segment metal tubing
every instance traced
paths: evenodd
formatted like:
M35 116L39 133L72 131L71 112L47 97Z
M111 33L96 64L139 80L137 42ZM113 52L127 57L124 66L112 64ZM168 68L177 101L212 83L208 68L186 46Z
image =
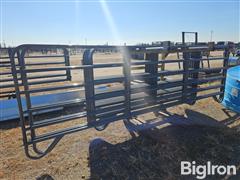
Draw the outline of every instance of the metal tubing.
M19 85L18 83L17 70L16 72L15 56L16 51L11 51L10 53L9 51L11 64L12 65L11 67L14 80L14 83L16 94L18 106L20 121L20 123L22 131L23 142L25 153L29 158L30 156L28 146L28 141L26 133L26 126L24 114L23 109L22 102ZM18 55L20 54L18 53L17 53Z
M69 53L69 52L65 47L64 51L64 55L65 65L66 67L70 66ZM72 79L71 73L70 69L68 69L66 70L67 80L71 81Z
M83 48L83 46L45 45L22 45L14 49L10 57L15 89L18 101L25 152L28 157L35 158L29 154L29 146L33 144L33 149L38 157L42 157L53 149L54 147L64 135L94 127L98 130L104 130L108 123L123 119L129 120L133 115L139 115L150 111L154 111L184 103L194 102L197 100L223 94L222 90L224 86L225 82L227 66L227 51L224 55L224 63L222 67L214 68L199 68L199 63L209 59L203 59L199 53L207 48L204 47L190 46L169 47L169 49L158 47L146 47L128 46L120 48L123 55L123 63L93 64L93 49L88 49L84 51L83 60L83 65L77 66L70 66L69 49L74 48ZM41 106L32 107L31 98L31 93L41 93L51 91L72 89L73 88L81 88L80 91L85 91L85 99L62 102ZM27 66L55 65L63 63L61 62L25 63L25 58L48 58L48 56L35 56L25 57L25 52L29 50L39 50L42 49L61 49L64 53L65 63L63 67L33 68ZM69 106L70 105L80 105L78 113L60 116L49 119L44 119L35 122L33 119L33 113L52 108ZM65 76L67 80L70 80L71 70L76 70L83 69L84 79L84 84L73 84L60 86L51 84L51 87L35 88L29 89L29 86L62 81L60 78ZM41 134L36 135L34 130L56 124L74 120L87 116L87 122L81 125L71 127ZM94 78L94 69L114 68L123 66L123 75ZM176 60L158 60L158 53L170 53L173 52L184 52L184 59ZM159 64L163 65L169 63L183 63L183 70L165 70L158 71ZM98 90L95 93L95 85L113 83L115 82L121 83L124 87L123 91L121 86L104 91ZM37 143L50 139L55 139L43 153L37 149ZM130 53L146 53L146 58L142 61L131 60ZM131 66L139 66L144 64L146 73L139 73L131 74ZM219 73L212 77L206 75L203 77L197 76L201 72L208 72L209 70L218 71L222 70L222 74ZM58 72L55 74L29 76L29 73L55 72L56 71L63 71L67 73L65 74ZM183 76L183 79L179 78L172 80L164 79L160 80L160 76L172 76L176 77L175 75ZM23 111L21 94L25 96L27 103L27 110ZM221 84L204 86L198 86L211 81L221 81ZM119 49L116 47L95 46L96 50L107 49ZM30 126L25 125L24 113L29 114ZM216 92L208 92L204 95L199 95L196 93L210 90L216 90ZM143 79L147 83L141 82L134 84L138 81L131 82L136 79ZM20 64L15 64L15 59L17 53ZM208 60L222 60L223 58L216 57ZM30 130L31 139L28 140L27 134ZM19 90L22 85L25 90ZM11 79L7 78L4 82Z
M25 96L27 109L31 109L32 107L31 99L29 91L28 80L26 72L22 71L25 69L25 62L24 58L26 51L26 49L23 49L19 55L20 72L21 72L22 81L25 93ZM30 132L31 139L34 139L36 137L35 130L32 128L34 119L32 112L30 112L32 111L28 112L28 117L30 128L31 134ZM33 144L33 147L34 151L40 154L41 152L37 150L36 144Z
M226 80L228 65L228 61L230 53L230 51L227 47L224 51L223 56L224 56L223 67L225 68L222 72L222 74L224 78L221 83L223 86L220 90L221 94L220 94L218 99L220 100L218 101L222 101L224 96L224 92L225 88Z
M53 91L58 90L69 89L78 87L79 88L83 88L84 86L84 84L78 83L74 83L70 85L54 86L55 87L42 88L38 88L34 89L34 88L30 90L28 90L30 94L31 93L37 93L42 92ZM25 91L22 91L22 93L25 93Z
M94 97L95 99L94 82L94 75L92 66L84 69L84 75L85 93L86 103L87 115L87 119L88 123L90 123L96 120L95 113L95 102ZM93 63L93 57L94 49L90 49L92 50L85 50L83 56L83 65L92 65Z
M124 80L125 98L125 111L124 113L127 121L128 120L131 118L131 103L130 105L131 99L131 65L130 52L125 48L124 47L122 54L123 52L123 60L124 64L123 68Z
M150 65L145 65L145 72L149 74L154 78L148 79L146 79L145 82L151 86L153 88L157 86L157 82L158 68L157 64L148 64ZM158 58L159 54L157 53L146 53L145 58L145 59L149 59L152 62L158 62L159 59ZM154 97L156 96L157 92L155 92L157 91L153 92L150 94Z

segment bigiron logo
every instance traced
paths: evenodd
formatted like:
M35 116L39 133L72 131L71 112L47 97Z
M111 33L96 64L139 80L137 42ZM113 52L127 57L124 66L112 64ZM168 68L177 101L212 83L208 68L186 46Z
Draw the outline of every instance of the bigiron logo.
M236 173L237 169L235 165L226 165L228 166L220 165L214 165L209 161L204 165L197 165L195 161L190 162L186 161L181 161L181 175L192 175L196 176L197 179L202 179L206 178L207 175L236 175Z

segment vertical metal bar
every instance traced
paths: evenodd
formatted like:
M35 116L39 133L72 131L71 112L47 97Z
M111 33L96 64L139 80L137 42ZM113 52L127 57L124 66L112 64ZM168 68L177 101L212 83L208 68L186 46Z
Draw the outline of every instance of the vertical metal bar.
M29 123L30 127L31 135L30 134L32 141L36 136L35 130L33 127L32 129L34 118L32 113L33 112L28 110L32 108L31 97L29 92L29 88L27 74L25 70L26 68L25 63L25 59L24 59L26 51L26 49L23 49L20 54L19 62L20 66L21 77L23 86L24 86L25 96L26 103ZM40 153L42 153L37 149L36 144L37 143L33 143L33 148L35 152Z
M205 61L201 60L201 68L204 68L204 62Z
M168 53L162 53L162 60L165 60L168 55ZM165 71L165 63L164 63L162 64L161 65L161 71ZM161 75L160 78L161 81L164 81L165 80L164 75Z
M197 45L198 41L198 34L199 33L195 32L195 45Z
M185 32L182 32L182 45L185 45Z
M64 50L64 54L65 66L70 66L69 53L68 49L65 48ZM72 80L71 71L72 70L68 69L66 71L67 80L71 81Z
M8 48L8 55L10 60L11 55L13 51L13 49L12 48Z
M208 59L207 58L208 68L210 68L210 60Z
M150 78L145 81L145 82L151 86L151 88L157 88L157 84L158 78L157 76L158 72L158 62L157 64L159 57L158 59L159 54L157 53L146 53L145 58L145 59L150 61L153 62L157 62L153 64L146 64L145 67L145 72L150 74L156 77L152 78ZM157 89L154 91L152 91L151 96L156 97L157 95Z
M192 60L197 59L198 60L197 61L191 61L190 66L191 69L195 70L199 70L200 66L200 60L199 62L198 59L201 59L202 57L202 56L201 52L193 52L189 55L192 57L190 57ZM194 104L196 102L197 92L198 85L196 84L192 84L191 86L191 90L195 91L195 93L191 93L190 97L189 100L190 98L189 104ZM191 79L196 80L197 80L199 76L199 72L195 72L190 74Z
M223 85L220 89L220 93L221 92L223 93L219 96L219 100L222 101L224 97L224 94L223 94L225 90L226 77L227 75L228 61L230 53L229 47L227 47L224 51L223 55L224 57L223 63L223 67L225 67L225 69L223 69L222 74L224 78L221 82L222 86Z
M94 76L93 67L85 67L83 71L84 71L85 92L86 103L87 115L87 119L88 123L90 123L96 120L95 107L95 99L94 82ZM88 49L84 51L83 58L83 65L93 65L93 57L94 49Z
M127 49L125 48L122 53L123 53L123 61L124 65L123 68L124 80L125 96L125 115L127 120L131 118L131 60L130 55Z
M10 57L11 67L14 83L15 90L17 99L19 113L21 129L22 129L23 143L25 152L28 157L29 157L28 147L27 140L26 130L25 126L26 126L24 114L23 106L21 98L18 80L18 76L16 67L15 58L15 50L14 50L10 52ZM18 58L20 58L20 54L18 50L17 54ZM19 62L18 63L19 65Z
M200 67L200 61L192 61L192 60L196 59L200 59L202 57L201 52L185 52L183 53L184 63L183 61L184 66L183 83L184 81L183 90L183 98L184 102L190 104L194 104L196 101L197 92L193 93L192 92L189 96L187 93L190 87L192 89L190 90L196 91L196 90L198 86L197 84L188 85L188 81L190 77L192 80L197 79L198 79L199 75L199 73L198 72L190 73L189 72L190 69L195 70L199 69ZM191 59L191 62L190 60Z
M183 69L184 71L183 76L183 80L182 95L182 100L183 102L187 102L187 96L186 92L188 91L188 86L187 82L188 84L189 72L189 66L190 60L189 62L190 57L190 53L184 52L183 53L183 60L184 58L183 65Z
M180 59L179 51L177 51L177 58ZM178 64L179 69L181 69L181 63L179 61Z
M179 61L178 64L179 69L181 69L181 63Z

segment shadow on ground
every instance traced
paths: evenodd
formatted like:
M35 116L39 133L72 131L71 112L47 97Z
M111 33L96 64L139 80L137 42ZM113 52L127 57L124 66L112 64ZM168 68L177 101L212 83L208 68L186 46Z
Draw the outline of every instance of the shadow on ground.
M157 122L156 120L144 125L139 125L135 128L131 125L127 125L128 130L137 132L138 135L133 137L131 140L116 144L111 144L101 139L94 139L91 143L89 149L89 154L90 156L89 163L91 175L91 179L194 179L190 176L180 176L180 161L196 161L197 164L205 164L210 160L212 164L223 165L240 165L240 136L239 132L221 125L211 118L200 113L188 110L186 113L189 117L184 119L182 116L174 115L170 118L162 119ZM229 179L240 179L240 173L238 169L237 176L231 176L227 178L223 176L210 176L206 179L220 179L224 178ZM191 116L198 116L203 122L197 124L191 121ZM168 124L168 126L164 126L164 124ZM180 121L175 120L180 118ZM185 121L184 124L180 122Z
M233 114L231 110L226 109L222 109L227 118L221 121L217 121L217 120L206 115L192 110L187 109L186 111L185 109L185 113L188 118L197 123L204 124L202 125L207 124L213 126L223 125L225 126L229 125L233 123L238 119L240 119L240 114Z
M36 180L54 180L54 178L48 174L44 174L36 178Z
M230 125L230 124L235 122L236 119L240 119L240 114L236 114L231 112L231 111L224 108L222 110L226 115L227 119L226 117L220 124L217 120L198 112L188 109L185 112L188 118L191 119L191 122L200 124L204 124L209 123L208 125L210 125L217 126L221 124L224 125ZM77 106L73 107L67 108L66 107L64 111L58 111L50 113L39 115L35 118L35 121L42 119L58 117L60 115L75 113L79 112L79 107ZM0 129L6 130L9 129L20 127L20 121L19 119L15 119L13 120L2 122L0 122ZM181 121L183 116L182 116L174 114L174 115L171 114L166 111L164 111L164 113L169 115L174 118L175 121L179 121L181 118ZM28 125L28 121L26 117L26 121Z

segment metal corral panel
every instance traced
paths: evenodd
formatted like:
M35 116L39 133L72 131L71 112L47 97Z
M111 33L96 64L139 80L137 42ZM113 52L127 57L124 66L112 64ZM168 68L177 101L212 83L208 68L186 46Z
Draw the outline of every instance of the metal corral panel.
M225 86L225 91L223 103L224 106L236 112L240 113L240 66L235 66L237 67L230 68L227 73L226 85Z
M233 66L240 65L240 57L229 57L228 64L229 62L229 66Z

